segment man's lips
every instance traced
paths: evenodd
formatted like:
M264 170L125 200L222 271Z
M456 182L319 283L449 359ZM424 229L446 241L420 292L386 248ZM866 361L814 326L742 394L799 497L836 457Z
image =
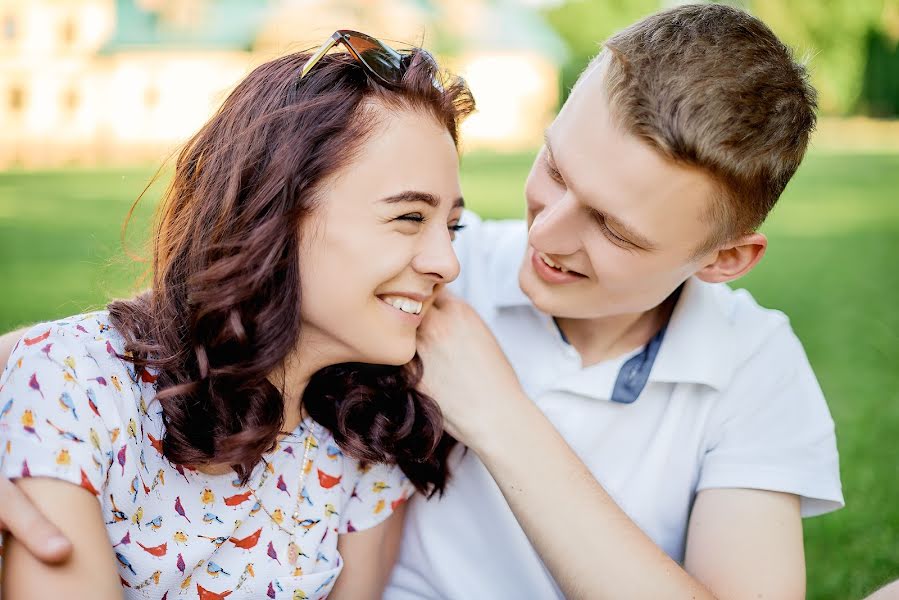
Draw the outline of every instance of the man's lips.
M539 252L531 247L531 260L532 266L539 277L549 283L558 284L575 282L586 278L586 276L578 272L569 269L552 260L545 253Z

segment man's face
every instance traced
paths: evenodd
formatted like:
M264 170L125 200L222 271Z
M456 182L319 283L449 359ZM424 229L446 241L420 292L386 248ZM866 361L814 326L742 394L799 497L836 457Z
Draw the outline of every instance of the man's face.
M657 306L681 283L709 262L715 254L697 257L694 252L714 231L706 215L715 192L712 178L694 169L669 162L644 141L622 131L613 120L605 95L602 67L594 69L581 80L546 133L546 144L534 163L526 184L529 245L519 275L521 288L541 311L560 318L591 319L644 312Z

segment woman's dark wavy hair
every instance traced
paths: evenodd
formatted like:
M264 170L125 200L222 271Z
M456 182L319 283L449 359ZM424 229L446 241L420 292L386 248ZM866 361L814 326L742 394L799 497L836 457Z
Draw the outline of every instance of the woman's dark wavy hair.
M301 82L297 76L310 54L297 52L256 67L232 92L215 115L179 152L173 179L159 207L154 230L151 290L132 299L115 301L108 306L113 323L126 339L126 356L142 374L147 367L156 370L156 399L161 403L165 427L162 451L171 462L184 465L229 464L245 484L264 453L272 450L283 424L284 398L267 377L281 368L300 337L300 221L313 210L322 181L350 163L366 138L376 132L377 122L369 103L375 102L389 110L424 110L444 125L458 145L458 124L475 106L463 80L442 74L423 51L415 50L400 86L388 89L370 78L356 61L344 53L326 55ZM443 431L441 411L433 400L416 389L423 372L419 357L402 367L346 363L322 369L313 376L302 397L303 408L319 423L328 428L343 451L355 459L399 465L417 489L429 493L441 492L448 476L446 458L455 441Z

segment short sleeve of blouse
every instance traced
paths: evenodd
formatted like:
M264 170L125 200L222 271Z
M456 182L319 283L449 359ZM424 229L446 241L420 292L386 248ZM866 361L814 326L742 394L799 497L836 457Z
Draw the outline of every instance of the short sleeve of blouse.
M97 371L100 363L88 352L85 342L93 339L87 332L83 334L71 323L51 323L33 327L16 346L0 379L0 475L10 479L41 476L64 480L83 487L97 496L105 485L108 470L114 458L111 430L101 415L113 412L116 408L102 388L108 377Z
M372 528L385 520L415 492L415 488L399 467L394 465L376 464L361 465L353 460L346 465L346 470L348 498L342 510L339 533L347 533Z

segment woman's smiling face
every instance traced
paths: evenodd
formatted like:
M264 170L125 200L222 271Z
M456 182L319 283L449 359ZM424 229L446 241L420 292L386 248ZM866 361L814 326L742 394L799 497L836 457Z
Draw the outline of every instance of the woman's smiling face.
M411 360L415 352L417 328L440 288L457 277L460 268L451 244L463 207L458 170L458 154L450 133L428 113L407 109L392 112L378 105L366 107L378 124L356 150L354 159L323 184L315 210L301 225L301 347L327 363L358 362L399 365Z

